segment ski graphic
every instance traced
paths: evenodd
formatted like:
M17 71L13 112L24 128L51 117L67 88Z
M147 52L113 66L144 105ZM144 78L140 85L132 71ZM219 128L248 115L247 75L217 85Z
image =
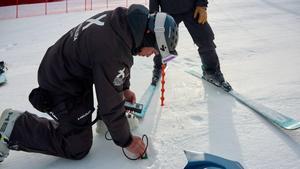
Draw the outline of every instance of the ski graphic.
M276 111L254 101L243 96L234 90L233 89L229 91L228 92L223 89L224 91L233 97L238 101L244 105L251 109L262 116L267 120L280 127L287 130L295 130L300 128L300 121L296 120L292 118L282 114ZM187 71L186 72L192 75L197 78L205 80L207 82L206 80L202 78L202 75L198 72L192 69Z
M212 154L201 152L195 152L184 150L184 152L188 161L188 162L184 169L202 169L211 168L232 169L244 169L240 163L236 161L234 161L217 156Z
M143 105L143 109L142 110L140 113L136 112L133 112L134 115L140 118L143 118L145 115L146 111L147 111L150 104L156 88L157 87L153 85L149 85L149 86L142 96L139 102L139 103Z

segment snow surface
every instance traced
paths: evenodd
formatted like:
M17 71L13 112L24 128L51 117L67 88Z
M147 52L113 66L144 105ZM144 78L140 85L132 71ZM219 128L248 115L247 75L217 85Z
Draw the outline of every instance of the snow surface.
M164 107L160 107L159 90L157 90L144 120L140 122L140 128L133 133L140 135L147 134L150 139L148 154L149 160L130 161L124 157L120 148L95 133L93 146L87 157L79 161L74 161L40 154L11 151L10 156L0 165L0 169L114 169L118 168L127 169L182 169L187 163L183 151L184 149L207 152L227 158L239 161L246 169L299 169L300 163L300 131L285 131L276 127L220 90L184 72L191 67L198 67L200 72L201 62L197 52L197 48L193 43L186 28L181 23L178 50L180 55L174 62L170 63L166 77L166 98ZM225 77L238 92L256 101L296 119L300 119L300 57L300 0L231 0L229 1L211 1L208 10L209 20L216 37L217 51L220 57L221 67ZM81 22L100 11L92 11L7 20L0 20L0 59L6 61L9 69L7 75L8 81L6 85L0 87L0 109L11 108L28 111L43 116L47 116L37 112L30 104L27 98L31 89L37 86L37 69L46 49L67 31ZM135 64L132 71L132 88L139 99L150 82L153 63L151 58L145 58L135 57Z

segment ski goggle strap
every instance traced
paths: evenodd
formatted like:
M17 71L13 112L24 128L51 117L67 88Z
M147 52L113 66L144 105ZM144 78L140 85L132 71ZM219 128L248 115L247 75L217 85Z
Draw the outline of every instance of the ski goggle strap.
M162 62L165 63L169 62L170 61L176 57L176 55L171 54L169 51L165 36L165 28L164 26L166 18L166 13L157 13L156 15L155 22L155 26L154 30L157 43L158 49L162 57ZM171 33L171 30L168 32Z

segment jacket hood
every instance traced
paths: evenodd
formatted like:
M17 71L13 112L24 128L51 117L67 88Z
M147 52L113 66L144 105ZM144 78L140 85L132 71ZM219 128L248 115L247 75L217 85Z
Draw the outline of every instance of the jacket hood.
M111 28L124 43L125 41L125 43L128 48L128 50L131 50L133 48L134 40L131 34L131 30L128 23L127 18L127 9L122 7L119 7L114 10L111 12L109 21L110 19Z
M148 19L149 13L148 9L144 6L142 5L134 4L129 7L128 12L127 18L128 20L129 26L131 30L134 41L134 48L138 48L142 45L143 37L144 39L144 34L146 30Z

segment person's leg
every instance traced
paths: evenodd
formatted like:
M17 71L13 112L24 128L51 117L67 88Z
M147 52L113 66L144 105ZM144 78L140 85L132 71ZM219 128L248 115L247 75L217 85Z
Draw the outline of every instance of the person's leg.
M19 150L29 152L34 152L57 156L72 159L81 159L88 153L90 148L92 144L92 128L90 127L82 129L80 128L76 128L66 123L56 123L55 121L40 117L37 116L37 115L26 112L20 116L16 122L14 129L10 138L9 139L9 148L15 150Z
M193 13L192 11L185 14L184 15L184 19L183 21L189 32L194 42L198 47L198 51L202 62L202 67L204 71L209 71L213 72L218 71L220 70L220 66L218 56L215 50L216 46L214 42L214 34L210 26L207 22L204 24L199 24L193 17Z
M231 89L229 83L225 82L225 80L222 73L221 72L219 60L218 56L215 50L216 46L214 42L214 34L208 22L204 24L199 24L193 17L193 13L192 11L185 14L184 17L183 21L193 39L194 43L198 46L198 50L201 60L202 64L203 76L204 78L218 86L222 86L223 84L230 89Z
M15 122L13 129L10 136L7 141L9 149L26 151L29 152L34 152L63 157L71 159L80 159L87 155L92 145L92 127L86 125L91 123L91 118L93 110L93 97L92 94L87 97L83 97L83 99L75 104L69 109L67 109L58 111L54 110L53 113L59 120L58 122L37 116L37 115L26 112L20 115ZM61 96L52 98L55 100L60 100ZM81 127L85 125L87 127Z

